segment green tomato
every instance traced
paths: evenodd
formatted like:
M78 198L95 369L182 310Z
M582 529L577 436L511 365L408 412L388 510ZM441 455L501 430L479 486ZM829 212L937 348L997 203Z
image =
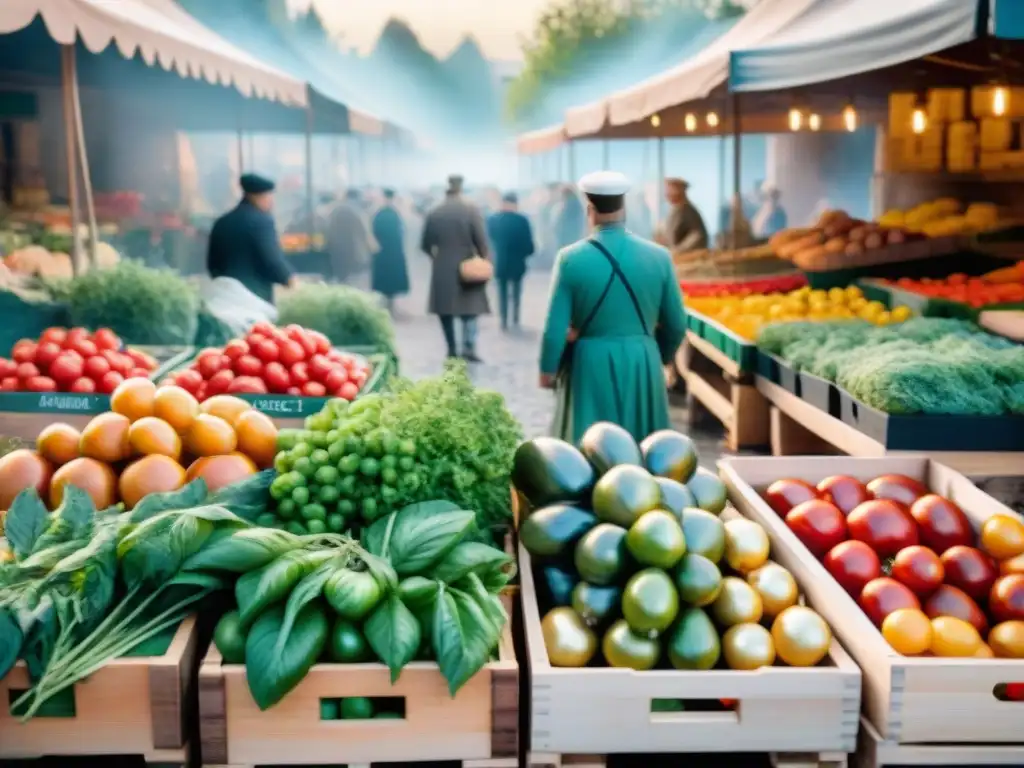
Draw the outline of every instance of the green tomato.
M315 449L309 458L317 468L330 464L330 457L328 451L319 447L316 451Z
M345 474L353 474L358 471L362 458L358 453L349 453L342 458L338 463L338 466L341 472Z
M381 479L383 483L393 486L398 484L399 476L395 469L384 467L381 472Z
M326 449L328 442L326 436L326 432L314 432L310 441L315 449Z
M385 454L380 461L382 469L397 469L399 461L397 456L390 454Z
M348 697L341 700L341 711L342 719L372 719L374 716L374 707L373 703L369 698L363 697Z
M279 477L284 475L292 469L292 460L290 454L286 451L281 451L275 456L274 463L274 468Z
M316 503L308 503L300 509L300 516L307 521L307 526L309 521L318 520L322 521L326 520L327 514L326 510L323 505Z
M340 491L335 485L326 485L322 486L316 495L316 500L325 505L334 505L340 497Z
M339 470L331 464L324 464L318 468L314 476L316 482L322 486L334 486L338 481L340 477Z
M399 447L399 452L403 455L412 457L416 455L417 447L415 442L410 439L400 440Z
M326 437L328 441L332 445L338 441L339 437L339 430L333 426L332 422L332 428L326 432Z
M340 479L338 486L339 490L343 496L351 496L355 495L358 484L357 476L353 474L347 474Z
M308 521L307 522L307 527L310 534L320 535L327 532L327 527L325 521L318 519L313 519Z
M298 443L300 435L300 431L295 429L282 429L278 432L276 444L279 451L290 450Z
M359 470L362 475L372 478L378 476L380 469L379 462L373 458L364 458L360 463Z
M372 660L373 654L365 638L357 625L350 621L339 617L335 622L329 637L328 650L331 660L338 663L359 663Z
M280 475L272 481L270 488L270 497L275 500L280 500L288 496L293 488L289 475Z
M376 519L379 513L377 500L373 498L366 498L362 501L361 508L361 513L363 518L368 521L372 521Z
M297 536L303 536L308 534L309 532L305 526L300 522L296 520L292 520L285 525L285 530Z
M279 517L286 520L293 519L296 515L298 509L296 504L293 499L289 497L281 500L277 506L276 512Z
M343 533L346 527L346 521L343 515L336 513L328 516L327 521L326 521L328 530L334 533Z
M292 447L289 452L293 460L298 458L307 457L312 453L313 448L308 441L308 436L303 435L301 440Z
M419 475L414 472L410 472L401 476L400 483L402 487L413 492L420 487L422 481Z
M302 507L308 504L310 495L308 488L304 486L293 489L291 498L297 507Z
M320 699L320 719L323 721L332 721L340 719L340 701L337 699Z
M246 634L241 624L240 615L236 609L225 614L217 624L214 633L214 642L224 661L230 664L244 664L245 658Z
M300 457L294 461L293 466L294 471L299 474L304 478L310 477L314 474L316 467L310 457Z
M358 437L352 434L346 441L346 453L360 455L363 453L364 449L363 441Z
M394 454L399 453L401 442L396 436L389 432L383 437L383 447L385 454Z
M257 526L266 527L272 527L276 525L278 521L278 517L272 513L267 512L261 514L256 517L255 522Z
M351 499L343 498L337 502L337 509L339 513L347 517L353 516L356 512L356 505Z
M398 461L398 468L403 472L410 472L415 468L416 464L414 459L410 456L402 455Z
M379 490L379 494L382 502L389 506L398 500L398 491L394 488L388 485L382 485Z
M366 571L359 571L343 568L332 573L324 584L323 595L338 615L351 621L361 621L379 604L384 594L383 588L373 575Z
M327 449L330 460L337 465L345 456L345 442L339 439L330 444Z

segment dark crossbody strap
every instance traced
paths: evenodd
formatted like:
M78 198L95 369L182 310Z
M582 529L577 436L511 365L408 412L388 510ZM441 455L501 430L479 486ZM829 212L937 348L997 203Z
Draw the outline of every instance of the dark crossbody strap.
M608 292L615 277L622 283L630 298L645 335L650 335L637 297L630 283L624 274L619 264L606 247L594 238L590 238L588 242L601 252L610 263L613 273L598 303L583 325L589 324ZM580 333L581 337L583 330L581 327Z

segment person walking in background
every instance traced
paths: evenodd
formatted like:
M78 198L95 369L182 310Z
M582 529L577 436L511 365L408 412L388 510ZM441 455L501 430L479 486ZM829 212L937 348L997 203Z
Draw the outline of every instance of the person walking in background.
M663 365L673 359L686 331L682 296L669 253L664 248L631 233L625 229L625 196L630 185L622 174L604 171L586 175L579 183L588 200L586 213L593 234L559 252L553 275L550 301L542 340L540 360L540 386L556 390L556 414L552 434L575 444L591 424L608 420L624 427L638 440L657 430L669 427L669 412Z
M428 312L439 316L447 347L448 357L456 357L458 350L454 318L460 317L462 326L462 358L473 363L482 362L476 352L477 317L490 312L485 283L466 284L461 278L460 267L462 262L477 256L489 259L490 255L484 221L478 209L462 198L463 177L454 175L449 178L445 200L428 214L424 226L421 241L421 250L433 258Z
M665 181L665 197L670 207L666 220L662 226L661 235L662 244L674 252L682 252L706 249L709 241L707 229L700 213L688 199L687 192L689 185L685 180L678 178L670 178Z
M780 191L772 184L766 183L762 189L762 196L764 201L760 209L751 221L751 229L754 237L761 240L766 240L775 234L787 228L788 224L788 218L780 203Z
M334 278L339 281L355 284L361 280L369 265L369 256L377 248L372 241L362 210L362 196L357 189L349 189L346 194L345 201L334 208L328 221L325 245L330 261Z
M487 220L487 231L494 251L496 280L498 289L501 326L503 330L508 330L511 305L511 324L518 329L520 325L520 305L522 290L522 282L526 269L526 260L533 255L535 248L530 222L518 209L518 196L514 193L508 193L503 198L502 210L491 215Z
M378 249L372 258L371 273L371 284L372 290L384 296L388 310L394 314L394 297L409 292L409 281L405 251L405 229L403 220L394 203L395 194L392 189L386 188L382 192L384 203L372 218L372 234L378 245Z

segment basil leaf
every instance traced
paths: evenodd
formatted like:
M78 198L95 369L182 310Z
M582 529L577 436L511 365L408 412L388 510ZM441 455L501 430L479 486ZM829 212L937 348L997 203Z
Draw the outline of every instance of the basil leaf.
M248 573L264 566L279 556L302 546L302 540L290 532L269 528L246 528L235 530L220 531L211 538L201 550L187 559L181 567L185 570L212 570L233 573Z
M393 594L379 605L365 621L363 628L366 639L379 658L391 670L391 683L397 682L403 668L414 658L420 646L422 633L420 625L413 614L397 596Z
M512 561L511 557L503 551L479 542L463 541L458 544L431 568L431 575L436 579L449 584L457 581L472 573L479 573L501 568Z
M207 499L207 503L225 507L238 517L249 522L254 522L259 515L266 512L270 497L269 491L271 483L276 476L275 471L271 469L262 471L223 488L213 494Z
M260 569L243 575L236 583L235 592L242 626L246 627L253 623L262 612L272 605L284 599L298 582L325 562L335 557L337 551L327 550L308 551L304 550L291 550Z
M497 631L499 636L508 620L508 616L500 599L495 595L489 593L480 578L475 574L469 574L466 578L459 582L456 587L470 596L482 609Z
M457 510L424 517L419 513L407 514L403 511L398 514L390 539L387 557L399 576L422 574L456 546L475 524L474 512Z
M284 649L284 644L292 629L301 611L309 604L320 597L323 591L324 585L328 579L337 569L338 560L331 560L322 564L315 570L304 577L293 589L288 599L275 653L282 653Z
M427 519L446 512L460 511L459 506L447 500L435 500L409 505L398 511L379 519L375 523L363 531L362 542L365 549L371 553L381 557L386 557L385 547L388 542L388 528L392 528L392 536L395 522L400 515L405 520Z
M461 665L454 676L445 675L453 697L459 689L488 663L492 652L499 642L500 634L481 606L471 596L460 590L450 589L449 593L457 606L462 634L463 657Z
M21 629L8 608L0 607L0 679L3 679L13 666L21 653L23 637Z
M453 696L458 688L456 683L459 679L464 660L464 633L458 606L452 593L441 585L434 607L432 622L432 645L441 673L449 683L449 689Z
M498 594L506 586L511 582L515 574L515 568L507 570L505 569L494 569L483 572L479 576L487 591L492 594Z
M438 582L421 576L412 576L401 581L398 588L401 600L415 612L427 607L432 607L438 591Z
M246 675L251 693L259 708L264 711L275 705L303 679L322 653L327 642L329 630L328 620L322 607L314 602L303 607L297 614L291 627L286 632L284 627L286 610L283 606L275 606L259 617L248 633L245 652Z
M31 553L38 539L42 536L50 521L48 513L45 506L34 488L26 488L16 496L5 516L4 523L5 535L17 559L25 557Z
M133 509L131 515L132 522L142 522L164 512L172 510L182 510L197 507L207 499L208 491L205 481L201 478L197 478L176 491L150 494L144 497Z

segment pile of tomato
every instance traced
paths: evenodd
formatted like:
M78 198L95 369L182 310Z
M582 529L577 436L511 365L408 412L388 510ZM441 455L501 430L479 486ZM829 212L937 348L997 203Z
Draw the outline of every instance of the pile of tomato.
M123 380L130 378L148 378L157 367L156 360L144 352L124 347L120 338L110 329L102 328L92 333L83 328L70 328L53 327L44 331L37 340L23 339L14 344L10 359L0 358L0 391L96 393L111 394Z
M370 367L364 359L333 349L328 338L323 334L294 325L281 328L265 322L254 324L245 338L232 340L222 348L203 349L188 368L172 374L169 381L193 394L201 402L218 394L284 394L309 397L335 397L353 401L370 375Z
M685 296L694 297L713 297L763 295L775 293L786 293L801 288L807 284L806 278L800 274L751 279L706 281L681 281L680 286Z
M918 280L907 278L901 278L892 283L898 288L925 296L944 299L966 304L976 308L994 304L1017 303L1024 302L1024 282L1004 282L1000 283L990 282L981 277L969 277L963 274L954 274L942 279L925 278Z
M895 650L905 655L1024 658L1024 521L1014 515L995 514L987 518L976 535L965 513L953 501L933 493L919 481L900 474L886 474L865 483L847 475L829 477L815 486L798 479L779 479L765 490L766 500L836 580L853 597Z

